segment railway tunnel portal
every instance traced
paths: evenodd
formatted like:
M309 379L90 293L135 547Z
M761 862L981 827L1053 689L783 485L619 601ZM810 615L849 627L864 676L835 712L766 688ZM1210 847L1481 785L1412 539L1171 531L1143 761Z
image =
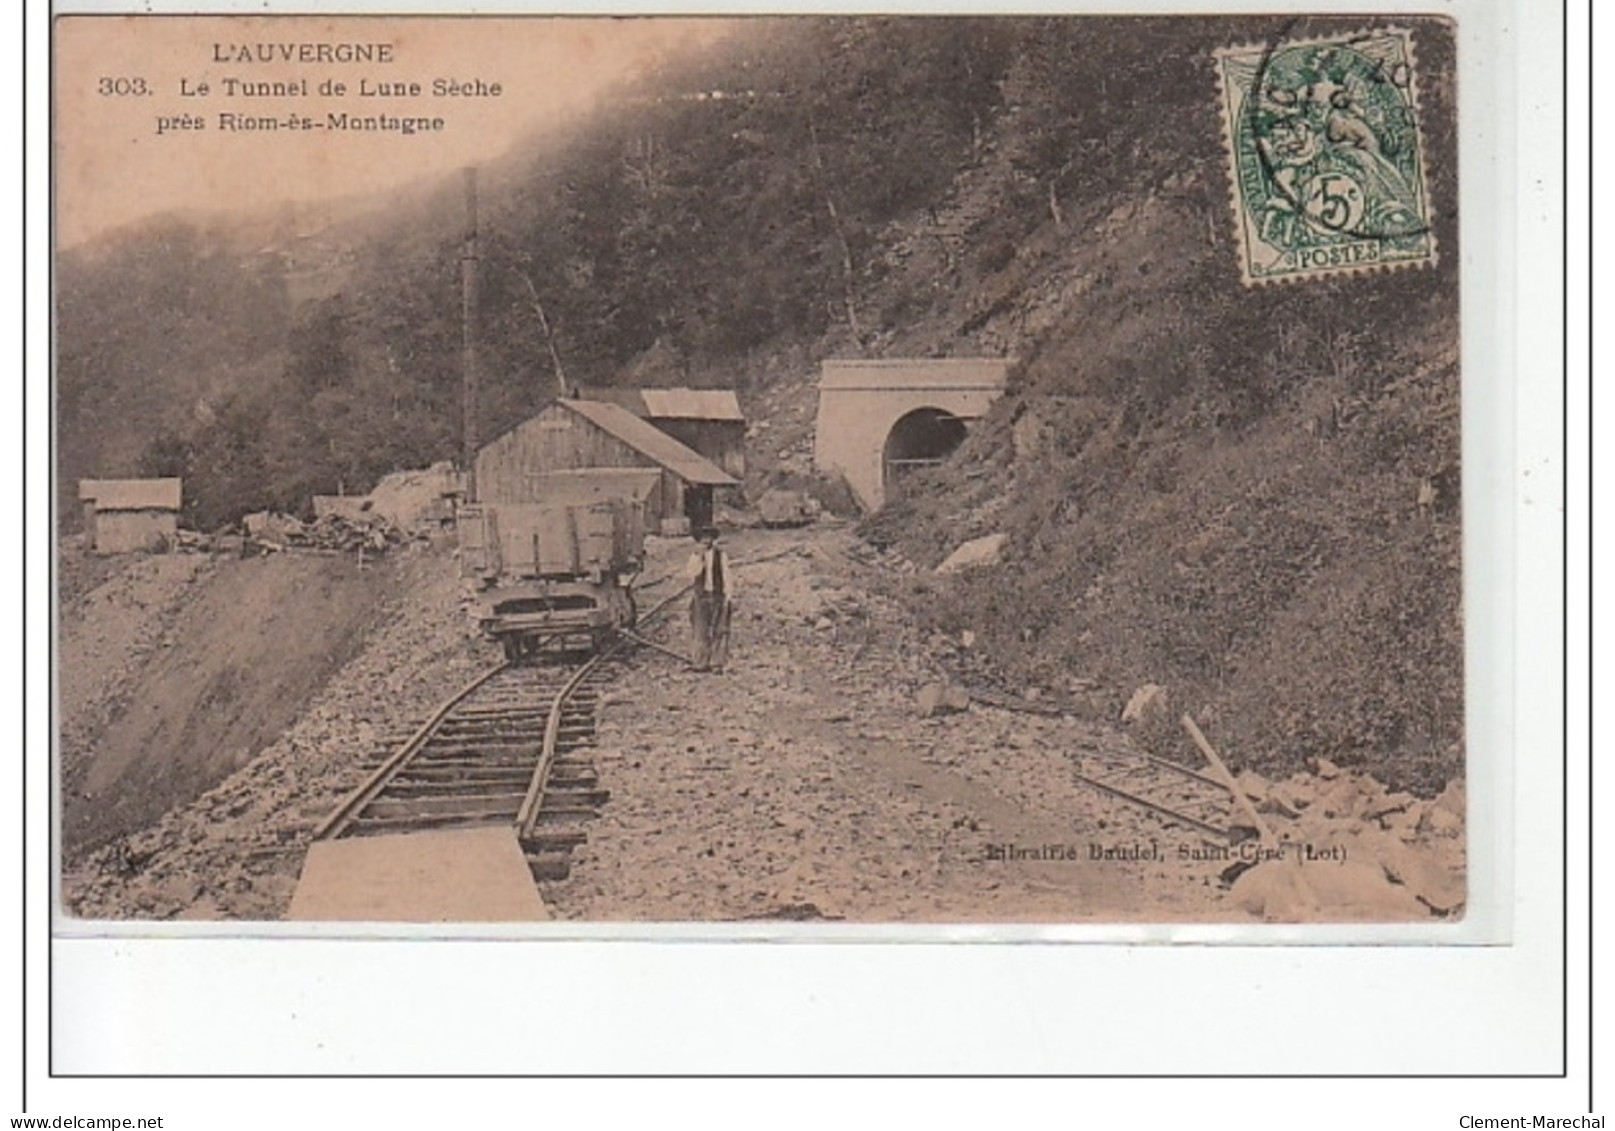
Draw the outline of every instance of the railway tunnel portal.
M969 423L983 415L1003 390L1011 359L920 359L830 360L822 363L815 437L815 466L823 472L843 475L861 507L868 511L879 510L910 471L942 462L966 438Z

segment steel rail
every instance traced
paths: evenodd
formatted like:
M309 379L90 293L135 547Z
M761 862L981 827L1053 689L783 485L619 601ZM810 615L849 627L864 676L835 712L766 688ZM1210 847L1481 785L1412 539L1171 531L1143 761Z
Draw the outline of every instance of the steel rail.
M1226 783L1169 760L1147 753L1127 753L1095 750L1089 755L1102 760L1109 760L1117 762L1143 762L1203 783L1224 792L1229 791Z
M648 611L637 618L635 628L642 626L654 618L662 614L669 605L691 591L694 587L694 582L687 582L683 587L661 600Z
M362 812L388 789L394 778L416 757L458 707L493 678L518 666L506 660L477 676L434 710L409 738L348 795L312 830L312 840L338 839L358 820ZM539 760L530 778L514 822L523 840L532 837L556 756L565 708L579 687L604 662L633 641L625 637L618 639L579 667L553 697L545 718L545 729ZM638 624L647 625L692 588L688 584L662 600L638 618Z
M316 827L312 835L313 840L333 839L341 835L357 817L360 810L382 792L394 774L422 748L438 727L458 705L492 678L508 670L513 665L503 662L477 677L437 708L400 748L376 769L370 777L345 798L331 814Z
M531 838L536 827L544 793L555 757L562 716L567 703L577 688L615 649L610 649L591 658L577 669L554 697L546 722L541 753L516 816L518 840L524 842Z
M516 823L519 841L524 843L534 836L550 774L555 760L561 720L566 705L581 683L605 661L613 656L629 642L638 642L625 635L591 658L572 675L554 698L547 717L540 757L532 775L517 814ZM692 583L669 595L636 619L636 627L647 624L693 587Z
M1153 811L1162 816L1187 824L1225 840L1232 839L1230 830L1216 826L1082 773L1078 771L1072 771L1078 780L1125 802Z

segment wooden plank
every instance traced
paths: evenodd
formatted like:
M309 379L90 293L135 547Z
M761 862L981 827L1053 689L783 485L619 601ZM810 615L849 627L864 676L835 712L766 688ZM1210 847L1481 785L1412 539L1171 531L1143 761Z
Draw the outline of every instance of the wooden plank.
M363 811L363 816L381 818L410 818L418 816L459 815L474 817L509 815L512 819L523 797L523 793L507 791L480 795L469 795L463 792L447 796L394 798L382 797L371 801Z
M1181 719L1181 724L1214 768L1222 786L1231 793L1235 801L1250 819L1260 834L1263 844L1272 847L1279 843L1272 831L1256 811L1221 758L1189 714L1185 713Z
M506 827L430 831L314 843L306 857L288 917L298 921L443 922L543 921L550 918L512 828Z

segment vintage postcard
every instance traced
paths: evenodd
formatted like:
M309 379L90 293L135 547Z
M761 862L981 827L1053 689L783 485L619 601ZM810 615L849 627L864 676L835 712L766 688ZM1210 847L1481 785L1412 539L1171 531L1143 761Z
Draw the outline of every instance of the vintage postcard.
M1466 756L1455 25L1399 13L1342 17L432 17L60 16L53 26L56 824L61 922L759 924L832 931L842 924L1342 924L1456 926L1473 913L1473 767Z

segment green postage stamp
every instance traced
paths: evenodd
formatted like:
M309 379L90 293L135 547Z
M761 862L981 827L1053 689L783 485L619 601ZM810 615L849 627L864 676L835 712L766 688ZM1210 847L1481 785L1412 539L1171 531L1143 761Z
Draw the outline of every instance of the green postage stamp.
M1348 36L1227 48L1216 53L1242 277L1247 284L1434 263L1436 251L1419 123L1411 33L1403 29L1387 28Z

